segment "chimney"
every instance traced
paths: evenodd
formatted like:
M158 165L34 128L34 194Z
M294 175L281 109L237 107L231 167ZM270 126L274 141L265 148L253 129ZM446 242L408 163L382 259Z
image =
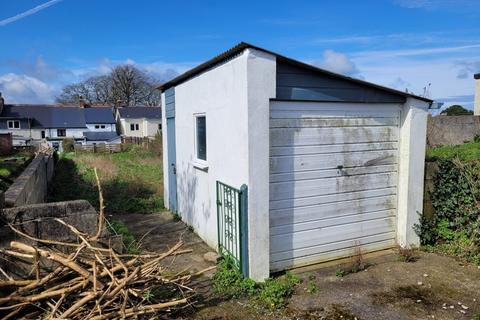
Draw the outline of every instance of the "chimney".
M81 97L80 95L79 100L79 104L80 108L85 108L89 107L89 105L82 95Z
M474 75L475 83L476 81L475 90L475 96L474 111L474 115L480 115L480 73L478 73Z
M4 97L3 99L2 94L0 91L0 115L2 114L4 106Z

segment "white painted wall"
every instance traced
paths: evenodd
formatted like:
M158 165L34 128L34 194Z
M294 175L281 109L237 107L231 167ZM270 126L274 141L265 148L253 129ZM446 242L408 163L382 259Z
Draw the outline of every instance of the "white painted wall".
M426 131L429 103L412 98L408 98L401 111L399 158L398 206L397 219L397 243L403 247L407 247L418 246L420 243L419 238L414 231L414 225L419 223L419 216L423 211L424 162L425 160L426 138Z
M248 217L249 243L248 247L249 261L249 275L252 279L261 280L268 278L270 273L269 256L269 133L270 99L276 97L276 61L275 56L252 49L247 49L248 65L247 75L248 105L248 136L249 140L248 147Z
M152 138L156 135L159 130L159 126L162 122L161 120L141 118L137 119L127 118L120 118L119 121L120 133L128 137L148 137ZM131 130L131 124L138 124L139 128L138 130Z
M162 151L163 161L163 172L164 192L164 206L169 210L169 194L168 175L169 171L168 170L168 143L167 136L166 132L167 132L165 107L161 107L162 119L161 118L162 123L162 128L165 128L165 134L162 134L162 145L163 153ZM165 103L165 93L161 93L161 105L163 106L167 105Z
M203 240L213 248L217 248L216 189L216 181L219 180L239 189L242 184L248 183L248 116L247 93L247 65L248 55L242 55L192 79L175 87L176 130L178 211L184 221L193 227ZM206 117L207 151L207 171L196 168L197 163L195 149L195 120L194 115L198 113L205 113ZM164 144L164 155L167 156L168 145ZM168 185L168 176L164 180ZM167 196L165 203L169 202Z
M474 111L474 115L480 115L480 79L475 79L475 96Z
M102 124L87 124L87 130L83 130L85 131L100 132L115 132L116 130L116 125L114 124L108 123L104 123ZM105 128L101 128L102 125L106 127ZM95 128L95 126L100 126L99 128Z

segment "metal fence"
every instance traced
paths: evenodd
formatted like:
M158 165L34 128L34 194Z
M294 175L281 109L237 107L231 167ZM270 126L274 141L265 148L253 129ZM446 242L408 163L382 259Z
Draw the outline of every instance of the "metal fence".
M218 245L219 247L219 253L223 256L229 258L245 277L248 272L247 259L247 200L248 190L245 184L239 189L234 188L217 180L216 186L217 202Z

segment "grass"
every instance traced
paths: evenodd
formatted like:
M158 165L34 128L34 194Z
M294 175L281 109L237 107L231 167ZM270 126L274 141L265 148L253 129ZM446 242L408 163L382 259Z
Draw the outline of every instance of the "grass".
M122 239L126 252L133 254L141 254L140 245L137 241L133 235L129 230L126 225L121 222L116 220L111 220L113 221L109 221L108 226L109 230L113 233L122 236Z
M98 209L98 194L95 179L94 170L96 166L101 183L106 206L105 210L106 214L131 213L146 213L157 212L163 209L163 173L161 156L157 152L143 149L135 145L129 151L111 154L93 153L80 153L76 154L72 152L62 154L57 165L51 195L48 201L63 201L81 199L86 199Z
M32 153L21 152L14 155L0 157L0 176L7 180L0 180L0 190L3 191L7 190L9 188L10 184L8 180L12 181L19 176L28 165L34 157Z
M466 161L476 160L480 159L480 141L474 142L468 142L461 145L453 145L436 147L431 149L427 151L427 161L433 161L439 159L452 159L457 157L461 160Z

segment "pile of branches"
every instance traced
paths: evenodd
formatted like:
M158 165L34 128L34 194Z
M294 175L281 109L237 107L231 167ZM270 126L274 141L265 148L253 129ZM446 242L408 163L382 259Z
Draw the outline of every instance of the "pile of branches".
M203 270L194 274L168 274L161 265L162 260L168 257L188 252L192 250L181 250L182 242L178 243L166 252L158 254L144 254L134 255L117 253L111 248L100 245L98 241L103 229L103 201L100 190L100 216L96 235L89 236L61 219L53 219L64 226L78 238L78 242L74 243L35 238L10 225L11 230L26 241L12 241L9 249L0 249L1 258L29 267L30 275L17 279L0 267L1 278L0 283L0 319L88 319L92 320L143 317L150 318L154 314L164 314L190 304L195 291L188 286L189 279L208 270Z

